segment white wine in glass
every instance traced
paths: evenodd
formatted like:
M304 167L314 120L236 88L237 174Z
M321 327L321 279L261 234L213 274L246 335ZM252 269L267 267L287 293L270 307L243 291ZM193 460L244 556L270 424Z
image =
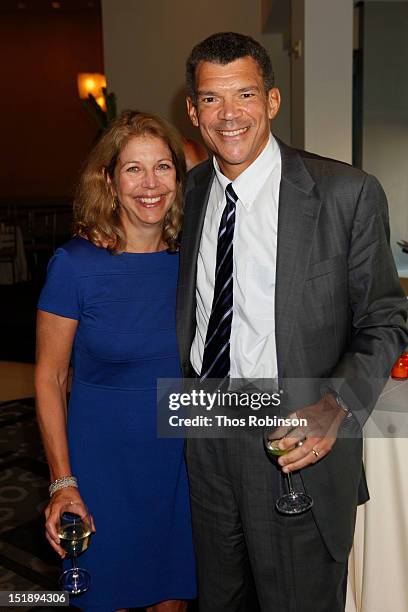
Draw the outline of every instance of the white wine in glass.
M60 545L67 554L72 559L72 568L64 571L61 576L59 582L62 589L73 595L78 595L88 590L90 585L90 574L84 569L78 567L76 561L77 557L88 548L90 541L92 529L90 516L81 504L75 503L68 503L63 505L60 511L60 520L58 528L58 533L60 540Z
M310 509L313 505L313 499L305 493L301 492L295 492L293 488L292 479L290 473L284 473L286 477L288 486L288 493L283 495L276 500L276 509L283 514L293 515L302 513ZM265 449L268 455L276 461L281 456L294 449L280 449L279 446L281 439L270 439L266 433L264 440Z
M77 556L86 550L89 545L91 532L90 527L82 523L69 523L60 525L58 532L60 539L60 545L69 556Z

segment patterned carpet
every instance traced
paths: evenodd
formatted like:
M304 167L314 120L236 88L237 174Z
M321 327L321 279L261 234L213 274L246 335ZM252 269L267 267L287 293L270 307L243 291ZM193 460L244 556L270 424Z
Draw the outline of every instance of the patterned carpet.
M60 571L57 556L48 544L44 536L44 525L43 510L47 503L49 478L48 470L35 417L34 398L29 398L24 400L8 402L0 402L0 590L23 590L27 591L48 590L60 590L57 583ZM62 608L18 607L22 612L30 610L38 612L42 610L70 610L78 612L79 608L71 606ZM6 612L12 608L0 607L0 612ZM191 612L196 608L192 606Z
M56 557L44 538L43 513L48 494L48 472L35 419L34 400L31 398L23 401L0 403L0 590L58 590L57 582L59 571ZM31 608L18 608L23 611Z

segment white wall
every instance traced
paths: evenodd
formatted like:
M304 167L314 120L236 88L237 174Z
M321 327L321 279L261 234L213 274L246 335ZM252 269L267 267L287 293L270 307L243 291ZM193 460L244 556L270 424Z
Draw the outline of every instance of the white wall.
M365 8L364 45L363 131L363 168L376 176L381 182L389 200L392 247L396 250L395 241L402 238L408 240L408 80L407 76L408 54L408 2L369 2Z
M253 36L266 47L272 57L279 86L283 97L283 108L273 127L278 136L290 142L290 66L288 52L283 50L282 34L262 34L261 0L240 0L237 11L237 0L140 0L102 0L105 65L109 88L117 94L120 109L133 108L159 113L174 123L185 135L198 138L198 132L190 124L185 111L184 74L186 58L194 45L212 33L219 31L232 30Z
M353 0L304 0L304 102L305 124L305 149L350 163L352 158L352 63L353 41Z
M301 54L297 57L293 54L292 65L292 140L294 145L322 155L348 162L352 160L352 78L353 28L353 0L292 0L292 21L291 26L293 46L300 41L301 45Z

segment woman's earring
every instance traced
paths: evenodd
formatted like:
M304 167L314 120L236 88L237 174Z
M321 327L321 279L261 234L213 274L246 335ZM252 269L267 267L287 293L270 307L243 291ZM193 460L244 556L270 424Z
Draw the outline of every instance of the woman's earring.
M113 196L112 203L111 202L111 206L113 213L118 207L118 201L117 197Z

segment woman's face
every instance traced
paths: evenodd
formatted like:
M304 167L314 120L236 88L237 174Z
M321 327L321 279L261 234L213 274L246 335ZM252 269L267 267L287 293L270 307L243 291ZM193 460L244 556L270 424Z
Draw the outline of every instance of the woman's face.
M153 225L161 226L165 215L174 203L177 189L176 170L172 160L172 154L167 144L158 137L147 135L131 137L119 155L114 174L113 189L120 203L120 215L140 229Z

